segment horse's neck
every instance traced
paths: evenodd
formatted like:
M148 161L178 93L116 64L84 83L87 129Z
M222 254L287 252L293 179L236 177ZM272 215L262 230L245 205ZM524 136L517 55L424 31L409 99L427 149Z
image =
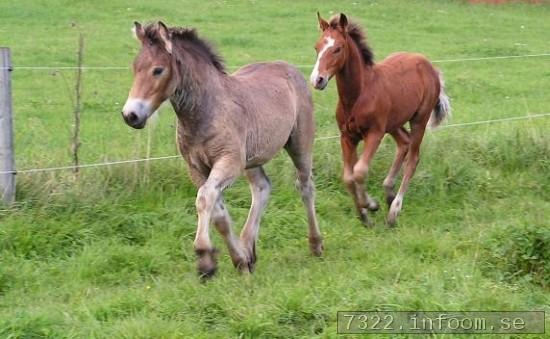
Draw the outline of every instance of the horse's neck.
M215 70L208 70L199 72L189 69L183 71L180 75L179 83L174 93L170 98L171 102L181 124L190 132L202 130L211 120L215 113L211 108L215 105L224 94L222 83L221 74Z
M350 114L353 106L361 94L364 90L366 77L370 77L372 73L372 66L366 66L357 47L354 42L350 42L350 55L344 67L336 74L337 88L340 101L344 109L345 113Z

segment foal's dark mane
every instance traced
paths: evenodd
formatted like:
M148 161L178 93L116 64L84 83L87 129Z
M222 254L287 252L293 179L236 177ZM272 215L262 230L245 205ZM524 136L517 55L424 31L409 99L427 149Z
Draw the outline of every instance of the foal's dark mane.
M223 73L226 73L224 62L222 57L216 53L212 45L207 41L200 38L194 28L170 27L169 30L170 35L173 42L180 41L185 41L190 43L198 53L208 60L218 70ZM149 24L144 27L145 35L152 43L157 43L161 41L158 33L158 28L157 24Z
M365 34L359 24L350 21L347 26L347 33L352 39L355 42L366 65L370 66L374 64L374 56L372 51L370 47L367 43ZM340 16L336 15L330 19L329 25L333 29L338 29Z

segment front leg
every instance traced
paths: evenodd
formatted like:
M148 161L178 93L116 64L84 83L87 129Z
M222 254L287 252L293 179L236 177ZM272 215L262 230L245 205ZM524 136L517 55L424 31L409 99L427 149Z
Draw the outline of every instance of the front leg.
M215 205L224 189L232 183L237 178L241 171L240 162L228 159L224 159L215 163L205 183L199 188L196 200L196 207L198 215L198 225L194 245L198 258L198 272L201 278L208 278L214 275L217 269L216 256L216 251L212 245L209 233L209 227L212 215Z
M238 236L233 232L231 219L228 211L223 201L223 196L220 196L212 212L212 220L217 230L219 231L223 238L229 251L231 259L235 266L242 262L246 261L246 253Z
M368 210L374 211L378 209L378 203L367 195L363 188L356 180L354 176L354 167L358 161L356 150L358 142L353 140L348 135L341 135L341 146L343 158L343 180L346 187L350 193L354 201L359 218L364 225L371 227L372 223L368 218Z
M360 159L356 163L353 168L353 177L356 184L363 192L364 188L364 182L368 173L370 163L374 155L377 150L384 135L384 133L376 130L370 130L364 138L364 149ZM369 204L373 204L374 200L369 198L368 194L365 189L364 195L367 199ZM378 203L374 202L376 204L376 208L371 209L373 210L378 210ZM371 224L369 221L369 225Z

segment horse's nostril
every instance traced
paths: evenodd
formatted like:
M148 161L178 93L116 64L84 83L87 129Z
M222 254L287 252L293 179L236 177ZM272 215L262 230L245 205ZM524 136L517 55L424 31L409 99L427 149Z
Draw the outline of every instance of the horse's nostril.
M321 75L320 77L317 78L317 83L318 85L323 83L324 79Z
M134 112L130 112L127 116L127 120L130 122L134 122L138 120L138 117L136 113Z

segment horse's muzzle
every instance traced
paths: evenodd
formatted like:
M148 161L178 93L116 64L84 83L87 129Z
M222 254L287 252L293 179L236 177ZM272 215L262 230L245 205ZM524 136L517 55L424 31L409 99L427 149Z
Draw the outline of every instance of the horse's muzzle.
M129 97L122 110L122 115L126 123L133 128L140 129L144 127L146 123L149 113L151 110L151 106L150 102L145 100L133 98Z
M128 125L136 129L143 129L146 123L146 119L140 119L138 115L134 112L130 112L125 114L124 112L121 112L124 120Z
M328 83L329 79L328 77L318 76L315 80L314 84L314 88L318 90L324 90L326 87Z

